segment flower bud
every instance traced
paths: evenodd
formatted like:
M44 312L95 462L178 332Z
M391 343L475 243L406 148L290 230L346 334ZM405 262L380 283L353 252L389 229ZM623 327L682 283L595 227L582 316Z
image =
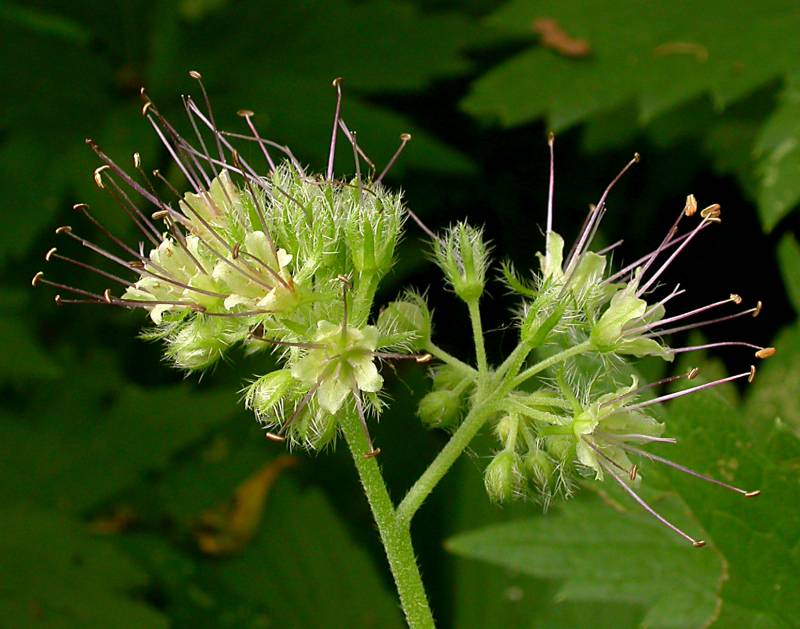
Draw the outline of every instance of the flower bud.
M503 450L494 457L485 470L484 477L485 488L489 497L493 502L500 503L506 502L513 497L517 484L519 457L514 451Z
M417 351L425 348L430 340L431 334L431 315L423 298L415 293L410 293L402 300L392 302L380 313L377 324L382 334L391 338L398 337L398 341L402 342L408 345L410 349Z
M257 418L261 419L269 414L285 397L292 387L294 380L289 369L281 369L269 373L259 378L248 388L245 399L246 408L254 410Z
M545 453L537 449L528 452L525 456L523 461L525 472L529 479L542 489L547 489L550 485L554 469L552 461Z
M396 245L402 224L402 206L398 198L376 190L377 196L363 197L360 201L356 198L356 203L345 225L345 241L351 256L353 266L359 274L376 274L381 277L391 269ZM359 196L359 191L355 188L354 193Z
M446 389L432 391L426 395L420 400L418 408L418 415L425 426L429 428L446 428L454 425L458 420L462 404L461 394L454 390Z
M230 328L230 322L217 318L196 316L189 322L180 326L167 336L167 348L166 355L177 367L189 370L200 370L210 366L220 359L229 346L236 340L235 333Z
M483 238L482 231L463 223L459 223L449 229L446 234L435 242L434 249L434 259L443 270L448 281L461 299L467 302L473 302L480 298L484 289L489 250Z

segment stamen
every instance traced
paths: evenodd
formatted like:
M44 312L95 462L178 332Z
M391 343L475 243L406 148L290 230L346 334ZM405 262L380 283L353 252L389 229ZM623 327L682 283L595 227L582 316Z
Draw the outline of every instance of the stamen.
M553 229L553 213L554 191L554 142L555 136L553 132L548 133L548 144L550 157L549 180L547 215L546 233L549 234Z
M342 77L337 77L332 82L333 87L337 90L337 99L336 104L331 138L326 176L326 181L331 181L333 177L336 143L338 131L338 122L340 117L342 100L342 92L341 87Z
M597 431L594 433L605 440L614 441L624 441L634 439L641 440L647 442L671 444L677 444L677 439L669 437L659 437L643 434L635 433L623 434L599 432Z
M639 505L662 524L688 541L691 542L694 547L699 548L705 546L706 542L692 537L663 517L644 500L609 467L601 461L599 461L602 468L609 473L625 492L629 494Z
M717 342L694 346L689 346L678 348L670 348L669 352L676 354L722 347L734 346L745 347L757 350L754 357L761 359L766 359L774 355L777 350L773 347L762 347L751 343L735 341L729 341L727 342Z
M596 252L599 255L604 255L610 252L620 246L624 243L624 239L620 239L612 244Z
M755 367L751 367L750 371L730 376L682 390L664 395L654 399L641 402L627 407L628 410L637 410L654 404L658 404L703 390L713 388L722 384L744 378L751 382L755 375Z
M102 189L106 188L105 187L102 180L102 172L110 167L108 165L104 165L95 169L93 173L93 178L98 188Z
M239 110L238 115L245 118L246 123L256 139L262 152L270 167L270 173L275 171L276 167L262 139L252 121L251 118L255 115L253 111L247 110Z
M343 317L342 330L342 339L347 340L348 313L347 290L352 287L350 280L347 276L340 275L337 279L341 282L342 286Z
M644 391L683 379L693 379L700 370L696 368L694 368L684 374L669 376L642 386L636 389L609 400L601 404L601 408L609 405L616 404L622 400L637 396Z
M59 259L90 271L127 287L131 286L131 282L111 273L78 260L67 257L57 253L57 248L54 247L49 250L45 256L45 260L49 262L54 258Z
M748 491L732 485L707 475L703 474L665 458L651 453L645 450L626 444L619 444L623 449L644 457L652 461L660 463L694 477L722 487L746 497L754 497L760 494L760 491Z
M356 149L359 156L366 162L369 167L371 171L370 179L373 179L376 169L376 167L374 163L359 146L356 145ZM345 122L344 119L340 118L339 123L340 127L348 137L354 136L354 132L351 132Z
M189 71L189 76L197 81L203 97L216 141L220 160L225 164L225 159L224 154L217 130L217 126L214 118L213 111L201 74L197 71Z
M697 209L697 202L695 196L692 194L687 195L686 201L683 212L687 217L691 217L696 213Z
M755 307L733 314L713 319L705 320L685 325L649 333L644 336L650 338L694 329L739 318L751 314L756 317L761 309L761 301Z
M674 298L685 293L686 289L680 289L680 284L676 284L676 285L672 292L664 298L654 304L640 317L636 321L645 320L660 307L664 306Z
M701 217L705 219L708 218L719 218L721 214L721 206L715 203L704 208L700 213Z
M565 276L570 276L580 258L584 254L585 249L589 247L599 225L601 215L605 209L606 199L615 185L632 166L640 161L640 157L639 153L635 153L633 157L610 183L605 190L596 207L590 211L590 218L587 224L575 246L565 272Z
M636 294L638 297L645 293L669 266L672 262L704 227L708 223L713 222L713 218L704 218L689 234L687 238L680 245L645 284L644 286L640 287Z
M407 133L402 133L400 136L401 143L389 161L375 181L375 183L380 183L396 162L406 145L412 138L411 134Z
M369 450L368 452L364 454L364 458L373 458L379 455L381 451L380 448L375 449L370 435L361 398L356 381L352 378L353 393L360 422L365 433L367 439Z
M741 302L741 298L737 295L732 294L729 298L722 300L667 318L659 320L632 330L628 330L627 333L632 334L638 334L643 332L652 330L666 324L682 320L727 304L732 302L737 303Z
M215 178L219 175L219 173L213 160L212 160L204 139L198 127L194 117L187 101L187 97L183 94L181 98L187 118L188 118L193 129L195 135L201 147L204 156L207 162L210 166Z

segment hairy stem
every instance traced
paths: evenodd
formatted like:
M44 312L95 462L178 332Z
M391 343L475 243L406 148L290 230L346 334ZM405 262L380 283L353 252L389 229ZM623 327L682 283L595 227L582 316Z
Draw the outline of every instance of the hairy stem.
M426 345L425 350L433 356L444 363L449 365L461 372L465 375L473 378L477 375L477 371L472 367L431 342Z
M590 341L585 341L555 354L539 362L522 372L511 382L512 388L515 388L529 379L546 369L567 359L587 352L592 349L592 345Z
M397 519L399 523L408 526L413 516L428 496L469 444L495 409L489 401L475 405L457 430L422 475L409 490L397 508Z
M435 626L413 549L408 523L402 521L397 517L376 459L364 457L370 450L366 436L355 413L349 412L343 414L341 425L381 538L408 625L413 629L431 628Z
M468 302L469 311L476 354L478 369L481 374L488 374L488 364L485 349L481 318L478 300L476 299Z

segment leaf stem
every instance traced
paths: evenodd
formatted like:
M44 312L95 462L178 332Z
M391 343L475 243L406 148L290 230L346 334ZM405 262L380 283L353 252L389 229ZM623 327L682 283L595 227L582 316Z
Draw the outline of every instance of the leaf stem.
M479 373L484 374L488 374L488 365L485 348L479 304L478 299L468 301L467 303L469 310L478 368Z
M365 456L370 450L366 435L356 414L352 412L345 412L340 423L380 535L408 625L413 629L430 629L435 626L413 549L408 522L397 517L378 464L374 457L369 458Z

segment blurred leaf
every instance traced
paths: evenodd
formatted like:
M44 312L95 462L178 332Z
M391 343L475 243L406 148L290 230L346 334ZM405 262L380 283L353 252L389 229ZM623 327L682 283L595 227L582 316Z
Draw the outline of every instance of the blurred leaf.
M78 523L53 512L3 506L0 510L0 519L3 523L3 534L0 538L0 570L4 576L0 594L0 614L7 627L108 627L137 629L142 627L155 628L168 626L166 618L135 595L148 585L147 575L106 540L90 536Z
M758 382L745 406L746 416L712 393L688 396L676 400L670 410L670 430L681 442L674 456L683 464L748 489L761 489L762 496L749 502L736 494L679 473L669 473L673 485L705 527L711 542L724 557L728 575L721 592L722 605L714 626L743 628L754 627L793 627L800 612L800 602L794 593L800 589L800 557L797 552L800 517L796 507L800 500L797 466L800 459L800 440L775 416L796 413L796 395L785 406L781 397L771 398L772 404L760 404L776 385L776 375L768 378L765 372L765 382ZM796 372L775 371L786 391L798 377ZM764 372L781 367L777 364L765 366ZM793 364L797 356L788 356Z
M145 391L131 385L120 384L115 373L102 363L73 370L67 379L49 384L46 393L32 401L27 420L4 412L5 434L0 446L4 469L0 483L0 493L7 503L25 499L73 510L83 510L94 506L119 492L146 472L167 465L176 452L203 437L212 428L227 420L236 410L236 399L228 393L204 393L187 386L152 388Z
M759 210L764 228L769 232L800 200L800 74L794 74L788 80L778 105L761 130L755 145L755 152L760 158Z
M654 521L645 517L619 514L598 499L574 501L545 517L509 522L458 535L448 541L448 548L455 553L511 568L537 577L564 580L557 597L572 601L596 601L639 604L648 608L643 624L655 627L697 627L713 616L716 604L715 593L722 579L723 568L720 559L712 552L699 552L680 543Z
M782 238L777 249L777 253L781 271L789 298L799 316L800 314L800 245L792 234L788 233Z
M28 301L25 295L19 292L0 292L0 344L4 349L0 358L0 381L4 382L9 381L17 383L29 380L55 377L60 374L60 369L39 347L35 341L23 314Z

